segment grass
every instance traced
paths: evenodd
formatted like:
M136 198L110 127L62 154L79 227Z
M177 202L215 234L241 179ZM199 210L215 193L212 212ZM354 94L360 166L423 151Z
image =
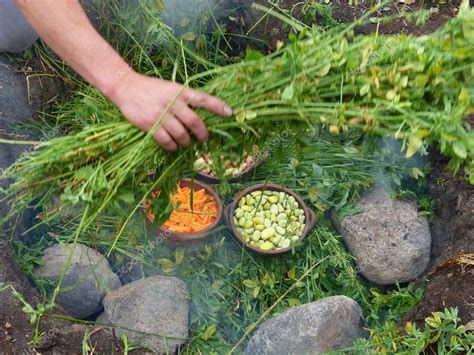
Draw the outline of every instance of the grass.
M418 354L422 353L451 354L471 354L474 350L474 335L463 326L458 324L459 320L456 308L450 308L440 312L434 312L431 317L425 319L424 329L420 329L410 322L406 323L405 328L400 328L395 322L387 322L382 325L371 330L371 337L367 340L359 340L352 348L343 350L336 353L365 354L373 353L382 354L389 354L393 353L402 354Z
M242 339L243 344L249 337L244 337L246 331L257 324L265 311L272 309L265 319L290 307L320 299L327 296L344 294L357 300L362 307L369 323L375 325L385 321L396 321L412 306L418 301L421 295L421 291L399 286L388 292L384 292L363 281L359 276L351 255L345 250L341 239L324 218L303 244L297 246L293 254L275 258L265 258L250 254L234 242L226 230L215 233L209 244L185 248L176 248L156 243L154 235L147 228L141 213L137 213L117 243L111 258L114 270L127 279L137 272L145 274L154 273L177 276L185 281L190 291L192 303L191 320L192 338L182 349L182 353L223 353L231 350ZM301 153L288 137L272 147L272 153L266 162L248 182L227 187L223 184L218 188L225 199L229 200L235 191L247 185L263 181L274 181L298 188L308 203L320 207L320 217L329 206L341 204L340 196L334 193L342 190L349 191L342 205L353 201L362 187L369 186L375 176L391 181L394 176L403 176L412 168L393 161L404 161L403 157L396 158L393 153L386 156L368 156L351 146L350 141L343 146L331 143L308 141ZM79 236L78 241L105 253L113 242L116 231L121 225L116 209L109 217L104 216L97 228ZM297 184L297 180L303 180L309 186L319 183L329 186L328 194L312 200L310 193L303 193L308 188ZM53 240L70 241L70 232L61 221L57 226L51 225L50 235ZM313 171L316 160L321 174L305 174L305 170ZM288 168L291 159L299 156L300 161ZM284 166L289 176L280 176Z

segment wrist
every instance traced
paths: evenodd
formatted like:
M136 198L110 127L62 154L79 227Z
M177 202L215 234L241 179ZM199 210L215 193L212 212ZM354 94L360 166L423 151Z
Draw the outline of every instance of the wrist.
M109 76L102 84L98 84L97 87L104 95L116 105L119 106L119 105L127 91L128 84L127 83L131 81L131 79L139 74L134 71L128 64L124 63L123 65L113 72L113 75Z

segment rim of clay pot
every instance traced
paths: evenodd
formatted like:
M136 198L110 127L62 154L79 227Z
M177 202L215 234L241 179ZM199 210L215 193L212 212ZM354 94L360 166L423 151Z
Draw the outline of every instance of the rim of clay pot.
M234 238L247 249L257 254L265 256L275 256L284 254L289 252L292 248L291 246L282 249L266 251L253 246L244 241L237 230L236 226L234 222L233 215L239 200L244 196L254 191L261 190L282 191L295 198L301 209L303 209L305 216L305 227L302 234L299 239L300 242L305 239L309 233L314 227L316 223L316 214L306 205L301 197L294 191L281 185L273 184L256 184L241 191L235 195L233 202L224 209L224 220L231 230Z
M156 231L157 236L171 241L180 242L188 242L206 239L214 228L218 226L221 220L223 213L223 206L222 201L216 191L204 182L194 179L184 178L179 181L179 187L191 187L194 181L194 189L198 189L202 188L215 199L217 207L217 215L215 221L211 223L208 227L200 231L191 233L176 232L160 227ZM146 219L149 225L152 226L153 222L147 212L147 208L143 206L143 210Z
M257 160L251 165L238 174L233 175L225 180L231 183L239 181L248 177L259 167L263 164L267 156L264 154ZM196 176L198 176L201 180L211 184L220 184L223 180L215 176L201 172L196 172Z

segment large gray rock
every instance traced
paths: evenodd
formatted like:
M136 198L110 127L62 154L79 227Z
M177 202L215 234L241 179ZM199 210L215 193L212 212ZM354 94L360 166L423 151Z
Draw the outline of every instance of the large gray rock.
M406 282L414 279L420 275L428 265L430 256L431 237L429 225L427 218L418 215L418 210L416 204L410 201L402 201L390 198L388 192L382 188L378 187L366 192L355 206L362 209L361 213L344 217L339 225L339 229L348 248L355 258L360 272L369 280L377 284L384 285L393 284L397 282Z
M10 135L17 124L25 122L32 118L32 113L28 104L26 79L24 75L17 73L6 56L0 54L0 138L11 140L16 138ZM0 170L4 169L11 165L24 151L32 147L25 145L4 144L0 143ZM16 228L19 234L30 227L32 218L30 210L24 215L20 223L17 223ZM4 228L0 228L0 243L4 242L1 238L9 239L12 236L8 226L4 226ZM9 213L10 207L10 202L0 204L0 219ZM7 188L10 182L5 180L0 180L0 188ZM0 199L3 197L0 192Z
M24 75L15 72L9 60L0 54L0 133L0 138L15 139L9 136L7 137L1 135L5 133L12 133L16 124L28 121L32 118L32 112L28 103L27 86L26 79ZM29 149L31 147L24 145L0 144L0 169L6 168L16 160L25 149Z
M102 300L107 293L112 290L120 287L121 283L118 277L112 270L107 260L103 255L88 247L80 244L77 244L68 269L66 273L59 293L57 297L56 302L75 317L80 319L85 318L99 312L102 308ZM45 278L58 282L71 252L71 245L55 245L46 249L42 259L45 265L35 270L35 275L40 278Z
M12 129L17 123L24 122L32 118L33 114L28 101L28 97L27 80L25 75L16 70L14 64L5 56L0 53L0 126L4 129Z
M159 353L175 353L177 347L185 342L188 336L189 293L184 282L176 277L164 276L160 275L146 278L133 282L108 294L103 300L104 310L97 322L112 324L116 326L115 333L119 336L126 335L130 341L138 343Z
M245 355L262 354L316 354L350 347L356 339L368 336L364 326L363 314L358 304L353 300L345 296L335 296L322 299L318 301L291 308L277 316L264 322L252 337L245 351Z

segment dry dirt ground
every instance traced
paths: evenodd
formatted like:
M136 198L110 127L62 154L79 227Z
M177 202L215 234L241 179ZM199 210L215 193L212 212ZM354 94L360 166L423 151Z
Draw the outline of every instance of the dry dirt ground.
M220 0L221 6L217 11L226 19L225 28L227 33L237 33L243 36L227 36L230 44L230 52L241 53L248 48L270 51L275 48L277 41L285 41L290 31L289 26L284 24L277 18L270 16L266 16L264 12L258 11L252 8L252 2L268 6L268 2L264 0ZM411 12L417 10L422 6L426 9L437 8L436 12L432 13L424 25L420 26L404 19L397 19L388 23L379 23L378 34L394 34L399 33L420 35L431 33L441 26L450 18L456 15L461 0L454 0L440 6L436 0L422 1L417 0L411 5L405 5L395 0L383 10L378 12L376 16L396 16L404 11ZM349 23L360 17L370 9L373 2L364 0L357 6L348 6L348 0L333 0L332 17L337 21L343 23ZM310 25L316 22L324 25L327 21L322 15L318 15L314 18L302 18L302 11L303 1L284 0L279 2L279 7ZM372 23L356 28L357 33L374 33L377 29L377 25ZM474 0L470 0L471 5L474 5Z
M444 308L457 307L462 325L474 320L474 187L460 177L454 178L446 168L446 161L438 157L433 160L433 171L429 180L429 189L435 205L436 217L431 224L432 240L432 262L426 277L428 281L423 298L413 310L408 313L402 321L410 320L415 321L419 325L423 325L423 320L433 312L443 310Z

